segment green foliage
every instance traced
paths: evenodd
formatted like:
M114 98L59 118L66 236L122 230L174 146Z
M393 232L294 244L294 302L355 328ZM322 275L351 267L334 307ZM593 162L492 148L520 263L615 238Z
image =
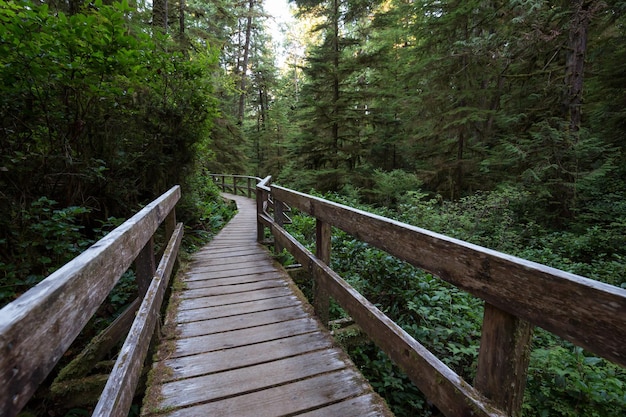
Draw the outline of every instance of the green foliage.
M408 417L415 416L426 417L437 415L422 393L417 389L413 383L384 353L371 343L356 346L349 351L351 358L368 380L376 392L384 398L395 416L402 417Z
M3 86L0 98L0 132L3 137L0 147L0 210L4 214L0 220L0 262L2 302L6 302L80 252L97 237L101 223L112 217L128 218L142 204L152 200L174 184L182 184L184 197L192 193L192 180L203 168L202 162L211 157L208 135L216 112L211 73L217 62L215 50L205 47L191 53L176 48L166 36L148 33L143 26L132 23L127 16L134 10L124 1L105 5L101 2L69 14L27 1L4 1L0 6L0 78ZM178 217L197 223L203 215L191 205L182 205ZM215 201L215 193L206 197Z
M373 177L374 186L372 191L373 197L373 202L377 203L390 208L395 208L407 192L411 192L421 188L422 182L413 174L400 170L394 170L389 172L385 172L381 170L375 170Z
M547 347L541 347L532 351L524 407L524 416L532 417L557 416L569 417L582 416L602 417L623 415L626 410L626 370L597 357L587 355L582 348L565 345L554 345Z
M68 207L56 210L57 203L45 197L41 197L32 203L28 209L22 209L19 215L20 234L14 238L18 245L12 248L11 256L7 262L0 262L0 273L2 285L0 287L0 306L7 304L26 290L40 281L59 267L86 249L93 241L83 235L81 222L84 216L89 214L89 210L81 207ZM0 243L7 245L5 241Z
M482 302L433 276L411 266L379 250L371 248L365 243L352 239L341 233L335 233L333 237L333 253L331 267L358 291L380 308L383 312L444 361L449 366L471 380L473 366L477 357L482 315Z
M114 315L121 313L124 308L137 297L138 294L135 274L133 270L128 270L122 275L114 288L109 295L107 302L111 309L115 312Z

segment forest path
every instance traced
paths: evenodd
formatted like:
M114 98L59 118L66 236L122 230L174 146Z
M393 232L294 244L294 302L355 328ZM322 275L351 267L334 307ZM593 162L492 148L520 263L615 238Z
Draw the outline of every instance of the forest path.
M182 279L184 289L173 292L164 331L165 337L160 343L142 412L143 416L275 416L288 415L317 416L387 416L392 415L343 351L335 346L333 339L313 315L312 309L282 267L275 262L266 248L256 241L256 206L254 200L225 193L226 198L237 201L238 213L211 242L194 255Z

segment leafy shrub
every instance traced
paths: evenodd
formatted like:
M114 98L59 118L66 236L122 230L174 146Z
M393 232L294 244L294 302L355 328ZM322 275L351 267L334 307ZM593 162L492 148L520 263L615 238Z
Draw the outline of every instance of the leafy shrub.
M79 207L69 207L57 209L57 202L46 197L42 197L32 202L28 209L21 210L18 221L13 227L14 233L19 233L14 238L15 245L8 262L0 262L1 285L0 290L0 306L3 306L40 281L45 277L86 249L94 241L84 236L81 223L84 216L90 213L89 208ZM6 240L0 244L7 244Z
M211 72L217 62L216 52L208 49L187 53L162 36L152 36L128 18L135 12L126 1L105 4L98 0L70 15L43 4L17 0L0 4L0 79L4 88L0 100L0 212L4 213L0 221L0 303L6 303L81 251L96 238L100 224L113 217L126 218L135 213L140 205L152 200L176 183L183 184L183 199L192 194L195 185L189 180L202 170L201 159L210 157L207 138L216 109ZM190 225L205 221L219 227L222 206L198 208L199 198L188 205L181 203L178 215Z
M434 415L435 411L424 396L402 370L401 370L389 359L387 355L370 342L353 347L349 352L351 358L368 380L376 392L384 398L395 416L402 417L412 417L418 415L422 417L428 417Z
M531 353L524 407L524 416L531 417L559 416L566 417L588 416L593 417L616 416L625 415L626 411L626 371L622 368L597 357L586 354L582 349L565 343L536 348Z
M370 194L373 203L394 209L406 193L420 188L422 184L416 175L402 170L395 170L388 172L380 170L375 170L373 175L374 187Z

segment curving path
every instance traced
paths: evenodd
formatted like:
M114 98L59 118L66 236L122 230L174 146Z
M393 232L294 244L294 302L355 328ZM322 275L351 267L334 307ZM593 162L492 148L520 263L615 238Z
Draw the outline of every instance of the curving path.
M343 352L334 345L332 338L311 314L312 310L283 269L273 261L267 249L256 242L256 208L254 200L232 195L225 196L237 202L239 213L210 243L194 255L183 277L183 289L173 292L164 331L164 337L159 346L142 411L143 416L199 417L212 416L295 416L346 417L391 416L390 412Z

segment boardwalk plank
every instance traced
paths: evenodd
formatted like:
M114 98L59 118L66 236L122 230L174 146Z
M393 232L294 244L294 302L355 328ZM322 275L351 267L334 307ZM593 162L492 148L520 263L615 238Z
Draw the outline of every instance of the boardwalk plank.
M236 293L247 292L270 288L283 287L287 285L284 279L280 280L268 280L246 283L241 283L230 285L191 289L184 292L181 296L183 298L196 298L216 296Z
M374 417L382 415L384 412L384 407L380 404L380 400L373 395L369 394L350 399L308 412L297 415L300 417L325 417L330 416L353 417Z
M268 248L259 247L256 243L245 242L235 249L230 243L227 245L213 248L205 247L200 251L195 253L194 256L189 265L194 266L198 264L208 263L215 261L221 261L225 262L242 256L249 257L258 257L259 254L265 252L270 253ZM273 260L270 257L269 260Z
M225 317L216 319L192 322L179 325L180 337L187 337L217 333L230 330L254 327L266 324L283 322L308 316L301 308L293 307L288 307L268 311L246 314L230 317Z
M283 385L226 399L218 402L212 402L178 410L167 415L171 417L238 416L272 417L296 413L355 396L368 388L364 383L353 383L355 379L361 379L355 371L348 369L303 380L291 384Z
M274 298L251 301L214 307L179 311L176 317L179 323L213 319L225 317L264 311L272 309L295 306L302 305L296 296L285 296Z
M257 250L256 253L236 256L223 256L198 260L190 263L190 267L196 270L202 270L214 268L218 270L222 268L235 269L243 264L252 265L271 265L273 264L272 260L268 258L268 254Z
M274 340L257 344L244 346L212 352L208 362L206 356L201 354L166 360L165 364L173 371L166 380L181 379L197 376L269 362L284 358L331 347L333 342L327 337L318 332Z
M179 339L176 344L176 351L168 357L172 358L224 349L253 344L276 339L319 331L319 325L315 320L307 317L301 319L293 320L287 322L275 323L266 325L209 335L205 335Z
M282 279L281 275L275 271L271 271L271 272L237 276L224 278L211 278L203 280L186 281L186 289L193 289L210 287L214 286L233 285L245 283L276 279L278 278Z
M209 278L221 278L237 276L240 274L245 275L272 272L276 270L274 266L270 264L266 265L250 266L242 266L238 269L214 270L199 269L194 271L194 274L189 276L187 279L191 281L196 280L201 280Z
M230 294L198 299L183 299L180 304L180 309L182 310L187 309L200 308L224 305L249 301L288 296L293 294L288 287L277 287L273 288L265 289L243 294L243 293Z
M180 380L164 384L162 394L169 399L163 402L163 407L186 406L196 403L202 403L238 394L247 393L312 376L339 370L347 366L345 362L336 351L322 351L278 360L273 362L197 377L190 380ZM268 372L269 367L273 372Z

